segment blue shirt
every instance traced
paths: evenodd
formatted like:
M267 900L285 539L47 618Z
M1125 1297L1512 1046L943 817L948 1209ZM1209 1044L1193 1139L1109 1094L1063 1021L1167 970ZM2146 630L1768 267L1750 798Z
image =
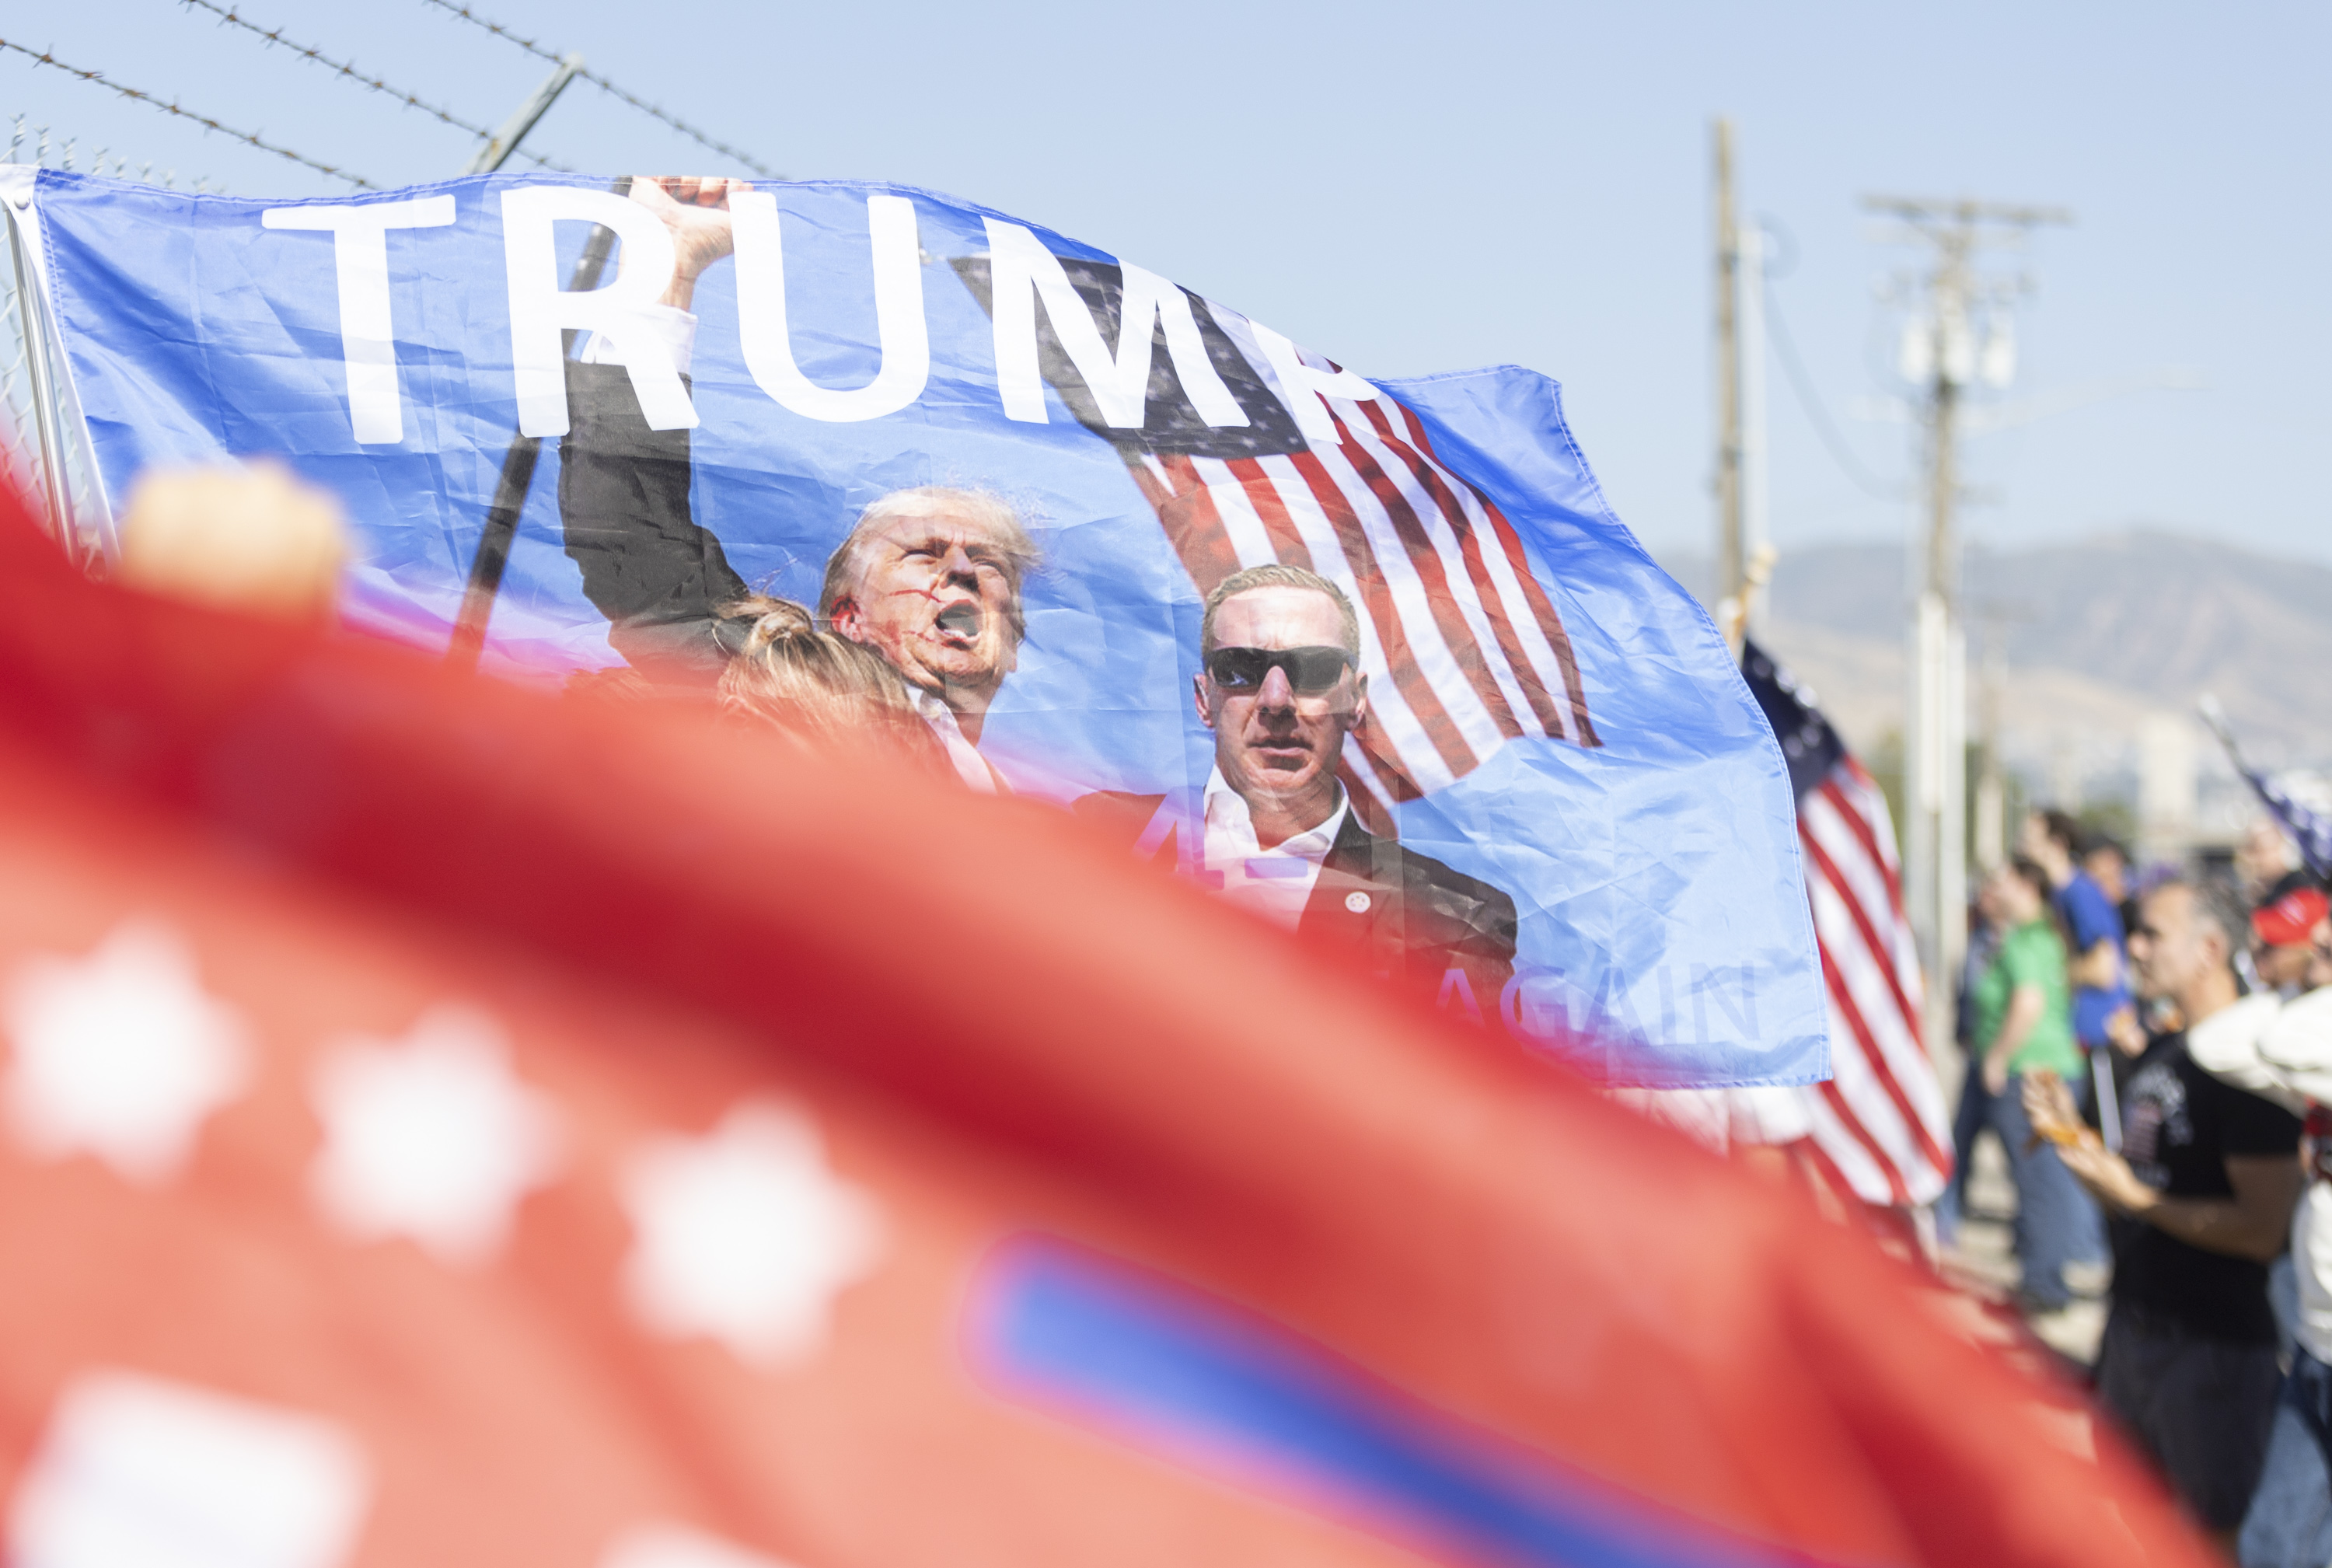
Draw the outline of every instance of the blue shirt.
M2085 955L2099 942L2110 940L2116 962L2115 983L2104 988L2083 986L2075 992L2072 1008L2074 1035L2085 1047L2107 1043L2106 1020L2131 998L2127 989L2124 930L2118 911L2086 871L2076 870L2069 883L2054 894L2055 905L2070 931L2074 958Z

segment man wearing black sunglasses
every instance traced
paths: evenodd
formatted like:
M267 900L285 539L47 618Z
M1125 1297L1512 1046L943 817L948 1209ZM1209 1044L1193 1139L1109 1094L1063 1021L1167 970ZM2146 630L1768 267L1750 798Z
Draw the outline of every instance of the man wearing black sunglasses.
M1365 722L1368 710L1357 617L1347 597L1331 581L1295 566L1269 564L1234 573L1208 596L1201 627L1201 670L1193 682L1198 715L1215 735L1215 769L1204 789L1152 796L1101 793L1075 803L1079 817L1134 838L1138 855L1171 861L1248 911L1302 934L1364 954L1378 972L1431 988L1447 1005L1486 1018L1512 974L1517 913L1506 893L1367 830L1338 778L1346 734Z

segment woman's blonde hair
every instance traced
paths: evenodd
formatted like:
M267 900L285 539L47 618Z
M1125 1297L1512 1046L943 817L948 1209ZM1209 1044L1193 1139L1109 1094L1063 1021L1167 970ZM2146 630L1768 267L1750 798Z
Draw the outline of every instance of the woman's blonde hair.
M787 599L757 596L722 607L722 616L733 626L745 624L744 634L717 684L718 703L724 717L771 726L790 738L821 745L873 743L903 751L920 762L937 764L952 777L938 741L916 711L904 681L881 655L819 626L808 607Z

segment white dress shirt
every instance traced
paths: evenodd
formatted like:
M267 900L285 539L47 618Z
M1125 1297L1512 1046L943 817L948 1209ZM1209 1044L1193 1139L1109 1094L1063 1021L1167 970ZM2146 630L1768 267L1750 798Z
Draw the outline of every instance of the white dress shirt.
M1221 876L1221 894L1232 902L1292 931L1297 924L1317 880L1323 861L1333 846L1351 808L1340 783L1335 808L1324 822L1266 851L1259 846L1248 806L1228 785L1219 770L1213 770L1203 795L1205 872Z
M2291 1226L2290 1245L2299 1310L2293 1328L2298 1343L2318 1360L2332 1365L2332 1182L2311 1178L2295 1209Z
M941 699L925 689L910 684L907 688L911 702L941 742L961 781L975 792L1006 795L1014 793L1008 783L963 734L955 713Z

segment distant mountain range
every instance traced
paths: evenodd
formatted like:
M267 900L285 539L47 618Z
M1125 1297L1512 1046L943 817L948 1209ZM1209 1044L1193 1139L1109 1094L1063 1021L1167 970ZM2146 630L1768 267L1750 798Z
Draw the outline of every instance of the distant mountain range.
M1984 637L1998 636L2007 667L2000 690L2004 754L2031 769L2110 770L2149 713L2191 714L2201 692L2215 693L2249 751L2270 767L2332 764L2332 567L2264 556L2208 540L2158 531L2131 531L2013 552L1971 552L1965 572L1972 708L1977 702ZM1771 592L1768 643L1822 698L1854 745L1868 748L1902 725L1906 558L1899 547L1834 544L1792 551L1779 559ZM1706 556L1661 560L1686 588L1706 598L1710 565Z

